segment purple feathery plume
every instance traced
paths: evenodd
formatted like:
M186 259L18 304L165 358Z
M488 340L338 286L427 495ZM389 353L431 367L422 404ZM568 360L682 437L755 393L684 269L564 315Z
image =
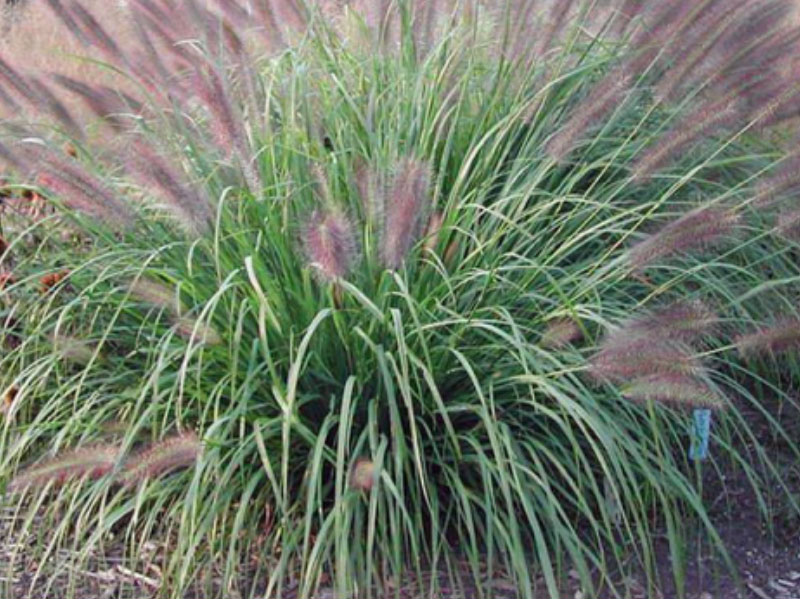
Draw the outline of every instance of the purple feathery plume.
M246 182L251 191L255 192L261 188L261 181L258 173L251 163L249 157L248 145L245 131L242 125L242 120L237 112L221 77L214 67L204 69L205 73L197 72L197 93L206 106L211 118L212 131L219 147L229 156L234 155L240 164Z
M348 218L342 213L333 209L318 209L312 213L302 232L302 243L305 256L309 264L322 281L331 282L346 277L351 270L357 254L356 239L352 224Z
M671 131L648 146L636 160L632 168L632 180L642 181L661 168L695 142L700 139L741 122L743 112L741 90L714 101L703 101L696 108L674 125Z
M83 32L69 11L65 8L60 0L45 0L53 13L80 42L84 45L88 45L89 41L85 36Z
M795 317L783 317L773 324L762 328L754 332L739 336L734 342L741 355L746 358L752 358L762 356L772 356L800 349L800 319Z
M734 233L739 223L739 217L732 209L715 206L706 206L694 210L665 226L653 235L631 247L628 251L628 259L635 270L640 271L658 260L680 253L703 249L713 246L726 237Z
M56 96L44 82L36 78L31 78L29 81L31 86L35 89L37 96L35 107L43 112L51 115L56 118L70 135L78 140L84 138L83 129L73 117L62 101Z
M128 62L127 58L118 45L88 10L76 0L72 0L70 9L78 25L82 30L84 39L86 39L103 53L107 59L113 63L127 66Z
M113 128L119 131L127 129L129 125L120 115L127 113L140 111L143 106L139 102L110 88L105 87L95 88L71 77L59 74L52 74L54 80L61 86L79 96L94 113L106 122Z
M776 229L777 228L778 233L786 238L795 240L800 239L800 209L785 210L778 216Z
M634 77L620 68L611 72L600 82L595 85L586 99L582 101L580 106L546 144L545 149L548 155L558 162L562 162L577 143L582 135L595 124L601 122L606 115L625 100L630 92Z
M786 156L781 162L772 174L763 179L756 188L753 203L758 206L765 206L770 204L782 195L787 192L793 193L800 190L800 151L794 151Z
M129 226L134 220L134 214L128 205L117 197L114 192L74 161L68 161L48 150L27 152L32 158L31 162L36 165L38 182L57 196L68 208L83 212L103 222L122 227Z
M383 196L382 214L383 222L380 239L380 253L383 264L390 269L399 268L409 251L419 238L425 223L430 199L430 168L427 163L411 158L405 158L398 164L391 187Z
M0 83L4 82L6 87L10 87L31 104L36 105L39 99L34 89L33 90L24 77L17 72L13 67L0 57Z

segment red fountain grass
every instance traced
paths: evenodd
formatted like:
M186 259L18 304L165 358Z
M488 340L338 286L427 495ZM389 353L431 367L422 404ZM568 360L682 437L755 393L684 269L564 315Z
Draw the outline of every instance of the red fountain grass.
M155 478L160 478L175 471L193 466L202 457L203 443L193 431L187 431L165 439L142 450L129 457L120 475L120 482L127 487Z
M674 255L713 247L736 232L740 221L739 215L732 209L719 206L703 206L692 211L665 226L654 234L630 248L628 258L635 271L639 272L656 262Z
M621 393L625 398L638 403L654 402L666 404L680 408L705 408L720 409L726 405L723 397L702 381L696 378L679 373L658 373L635 379L621 387Z
M7 488L8 492L17 493L29 488L41 487L50 484L58 486L70 480L85 477L91 479L96 479L107 475L112 472L120 456L120 450L117 446L97 445L69 451L61 455L24 469L11 480Z
M380 239L380 254L383 264L390 269L396 269L401 266L408 253L419 238L426 221L428 208L430 201L430 185L431 175L430 168L425 162L412 158L405 158L398 163L391 187L384 195L381 207L383 220Z
M739 336L733 341L742 357L749 358L775 356L789 352L796 352L800 347L800 318L792 318L784 317L772 325L766 326L757 331Z
M308 263L321 280L331 282L344 278L349 274L356 260L357 254L357 247L356 236L351 222L343 213L335 209L318 209L312 213L302 233L302 243L305 256Z

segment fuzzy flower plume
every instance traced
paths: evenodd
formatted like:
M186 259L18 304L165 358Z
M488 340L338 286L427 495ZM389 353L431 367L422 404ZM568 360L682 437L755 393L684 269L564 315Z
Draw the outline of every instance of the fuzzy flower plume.
M800 152L794 151L784 158L775 170L758 184L755 190L754 204L758 206L768 206L784 195L795 195L800 189Z
M638 336L629 330L621 329L604 338L599 350L589 361L589 373L595 380L623 383L646 376L657 374L692 376L702 371L702 367L698 362L691 347L674 341L667 341L647 336Z
M712 333L719 322L717 315L705 304L701 300L693 301L678 301L654 311L647 315L631 320L624 328L639 335L646 335L656 339L666 339L688 343L695 342Z
M347 276L355 261L357 251L355 235L351 221L342 213L333 209L318 209L312 213L302 233L302 243L305 256L309 264L321 280L330 282Z
M380 253L383 264L390 269L399 268L410 250L419 239L426 220L426 215L430 201L430 186L431 172L427 163L411 158L406 158L399 163L390 188L383 196L383 219L380 241Z
M651 401L668 404L677 407L702 408L721 408L725 405L723 398L706 384L696 378L677 373L660 373L637 379L623 386L621 390L623 396L632 401L646 403Z
M120 478L123 485L129 486L150 479L163 476L177 470L193 466L201 456L203 447L202 442L195 433L190 431L167 438L144 449L135 454L128 459Z
M200 343L207 345L217 345L222 343L222 338L215 328L208 324L187 316L182 316L176 319L175 327L178 334L191 342Z
M561 349L572 343L580 340L583 336L582 330L576 321L570 318L557 318L549 321L540 339L539 344L546 349Z
M59 486L69 480L84 477L94 479L102 477L112 471L120 454L119 448L112 446L93 446L70 451L46 461L31 466L17 474L10 482L8 488L9 492L16 492L33 487L41 487L51 483Z
M800 239L800 210L795 209L793 210L785 210L778 215L776 226L777 232L786 238L795 240Z
M373 462L367 458L362 457L356 460L351 470L350 477L350 487L356 490L366 492L371 490L374 485L375 471L375 466Z
M782 318L772 325L764 327L757 331L740 336L734 342L742 357L751 358L761 356L772 356L800 349L800 318Z
M80 365L85 365L92 361L98 348L92 343L74 336L59 334L51 336L51 343L62 359L67 362Z
M721 240L735 231L739 222L739 217L733 210L723 207L709 206L696 209L668 224L654 234L630 248L628 257L632 266L639 271L657 261L675 254L704 249L713 246Z
M727 96L715 101L706 101L699 103L697 107L683 118L673 129L646 148L637 159L633 167L632 177L634 181L641 182L669 163L697 141L724 129L738 124L742 118L742 95L745 89L735 91Z
M18 157L24 158L25 170L35 174L38 184L50 191L52 195L60 200L69 208L85 214L107 224L123 228L131 225L134 220L134 211L111 189L103 182L74 160L64 158L60 152L43 148L26 148L21 146L17 148Z
M172 289L166 285L157 281L150 279L138 278L130 284L129 289L131 296L143 302L151 304L158 307L175 310L177 301L176 295Z
M212 218L212 206L207 198L184 182L178 170L156 151L150 144L138 140L129 152L128 167L134 177L149 190L153 191L164 200L168 208L188 232L199 235L209 228Z
M138 278L129 287L130 295L138 300L166 310L174 323L176 334L192 342L208 345L217 345L223 341L221 335L210 325L184 314L185 308L171 288L164 284L150 279Z
M693 344L712 334L719 323L716 315L705 303L696 300L675 302L624 322L604 337L597 352L589 361L588 373L596 380L618 385L624 397L637 402L655 401L676 406L717 408L724 406L724 399L704 381L705 370Z

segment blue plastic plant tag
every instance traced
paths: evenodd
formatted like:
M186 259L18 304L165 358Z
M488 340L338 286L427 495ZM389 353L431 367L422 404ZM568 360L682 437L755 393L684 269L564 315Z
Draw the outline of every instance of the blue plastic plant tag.
M695 409L693 413L693 421L692 438L689 453L689 458L693 460L703 460L707 459L710 433L711 419L711 410L707 409Z

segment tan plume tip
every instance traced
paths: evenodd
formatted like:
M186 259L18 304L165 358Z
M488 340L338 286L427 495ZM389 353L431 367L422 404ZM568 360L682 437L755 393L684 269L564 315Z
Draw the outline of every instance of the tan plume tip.
M0 405L0 414L3 414L6 418L10 414L14 406L14 403L19 393L19 388L13 384L3 393L2 402Z
M375 469L375 465L370 459L362 457L357 459L353 465L350 476L350 484L351 488L361 491L369 491L374 487Z
M197 462L202 453L202 442L195 433L190 431L173 436L151 445L130 457L127 462L121 476L121 483L129 485L153 478L160 477L180 469L191 467Z
M651 401L668 404L677 407L689 407L720 408L724 407L724 399L706 384L692 377L677 373L658 373L637 379L626 385L620 390L625 398L638 402L647 402Z
M302 235L303 248L308 263L323 281L332 281L345 277L350 271L355 260L356 252L355 234L350 220L343 214L335 210L317 210L311 215Z
M444 215L440 212L434 212L429 219L425 234L425 249L432 251L435 249L439 242L441 229L444 221Z
M748 358L760 356L767 356L780 354L800 349L800 318L784 318L772 325L763 327L755 332L739 336L735 341L735 345L742 356Z
M112 471L120 454L120 449L115 446L93 446L70 451L46 461L30 466L22 471L13 478L8 487L9 491L16 492L31 487L40 487L50 483L60 485L71 479L86 477L94 479L102 477Z
M550 349L561 349L572 343L581 339L583 335L580 327L576 321L571 318L557 318L548 322L547 326L540 339L540 344L543 348Z
M222 336L210 325L187 316L178 317L175 327L178 334L182 337L192 342L202 343L208 345L219 345L222 341Z
M139 278L130 283L129 289L131 296L140 301L159 307L172 309L181 308L177 305L178 301L173 289L163 283L149 279Z
M93 358L97 349L95 345L85 340L70 335L57 334L50 337L54 348L63 360L77 364L87 365Z

